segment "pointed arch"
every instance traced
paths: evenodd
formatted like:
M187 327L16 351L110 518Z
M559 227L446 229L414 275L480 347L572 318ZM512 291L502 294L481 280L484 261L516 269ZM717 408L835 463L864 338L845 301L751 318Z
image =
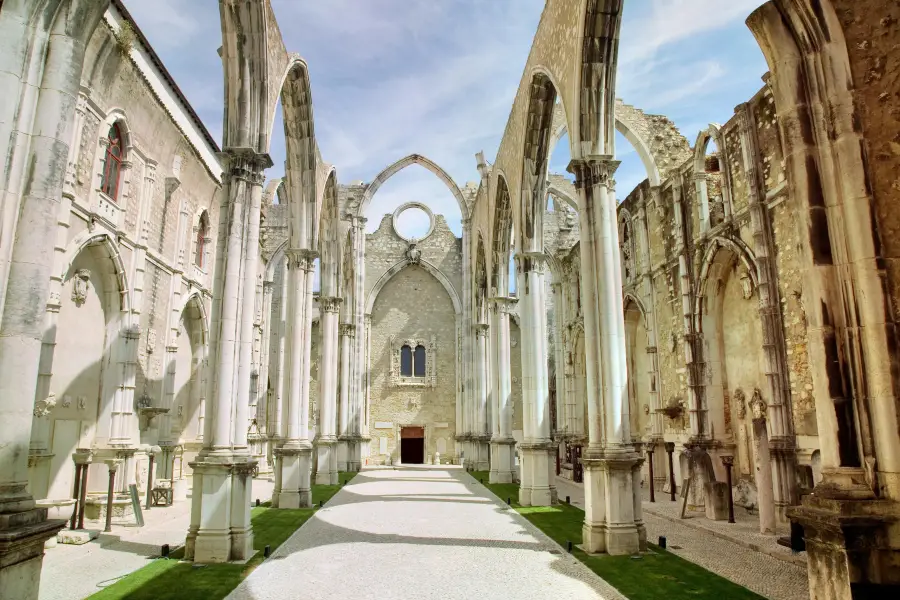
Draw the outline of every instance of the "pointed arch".
M462 304L458 294L453 285L444 273L435 265L424 259L420 259L418 263L412 263L408 258L404 258L389 269L379 278L369 293L366 301L365 314L370 316L376 300L380 292L393 277L410 265L415 264L421 267L427 271L438 280L445 289L450 297L456 315L462 315Z
M83 251L90 250L97 256L104 259L101 264L105 263L110 266L105 275L107 282L113 284L109 289L116 289L116 302L110 305L118 307L119 311L130 313L132 308L131 295L127 280L127 273L116 243L109 234L104 232L95 234L85 232L74 239L67 250L63 262L64 266L61 276L61 281L66 282L72 275L72 266L74 262Z
M498 173L496 183L496 198L494 204L494 220L492 226L492 294L501 297L509 296L509 291L511 245L513 229L513 214L509 191L505 177L502 173Z
M550 136L557 95L557 90L550 77L542 70L535 70L530 86L530 96L527 110L523 154L520 218L518 236L520 249L526 253L543 252L543 218L546 201L546 184L550 152Z
M696 292L694 296L695 300L694 312L695 330L699 332L703 332L703 322L705 310L704 300L707 296L707 288L714 266L727 259L722 256L722 252L728 253L732 260L740 262L744 267L749 275L754 291L757 287L759 279L758 268L754 255L750 249L741 241L719 236L712 239L705 250L699 274Z
M318 225L316 239L320 260L320 291L323 297L336 297L341 295L341 281L340 277L341 263L341 241L337 194L336 173L334 169L330 169L324 187L321 205L317 220Z
M457 201L463 221L468 218L469 210L461 191L450 175L441 167L426 157L418 154L412 154L397 161L379 173L367 187L361 201L356 210L356 216L364 216L373 196L385 182L402 170L414 164L421 166L431 172L446 185Z
M487 322L488 280L485 245L483 236L480 231L477 235L477 243L473 284L475 300L475 318L480 322Z

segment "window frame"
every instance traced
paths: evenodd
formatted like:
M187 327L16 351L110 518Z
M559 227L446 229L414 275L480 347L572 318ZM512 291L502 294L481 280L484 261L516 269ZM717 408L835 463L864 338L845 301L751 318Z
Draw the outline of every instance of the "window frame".
M122 129L117 121L112 124L107 134L101 175L100 192L118 205L123 168L123 164L126 160L124 140ZM115 168L114 182L110 175L113 164Z

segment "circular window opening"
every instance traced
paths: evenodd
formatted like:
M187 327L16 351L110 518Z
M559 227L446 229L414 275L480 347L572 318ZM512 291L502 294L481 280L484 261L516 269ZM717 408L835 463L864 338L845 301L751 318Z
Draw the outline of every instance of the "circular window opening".
M398 236L406 240L416 239L419 240L426 238L430 234L433 229L433 217L430 211L424 205L414 204L401 206L394 215L394 229Z

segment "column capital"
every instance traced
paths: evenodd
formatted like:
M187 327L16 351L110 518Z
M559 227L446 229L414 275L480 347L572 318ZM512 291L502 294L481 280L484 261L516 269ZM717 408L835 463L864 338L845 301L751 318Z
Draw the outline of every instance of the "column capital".
M224 179L228 183L235 179L243 180L253 185L263 185L265 181L264 171L274 164L269 154L258 152L252 148L231 147L223 149L218 155L223 164L224 170Z
M582 189L596 185L600 185L610 187L614 186L613 177L621 162L616 160L611 156L599 156L582 159L575 159L571 161L567 167L567 171L575 175L576 179L575 184L576 189Z
M546 253L540 252L520 252L515 255L515 261L519 272L534 272L543 273L550 257Z
M696 181L706 181L708 178L708 173L704 172L698 172L693 174L693 180Z
M486 336L489 330L489 325L485 323L477 323L473 325L473 330L477 337L482 337Z
M491 308L501 314L510 314L517 303L519 299L511 297L494 297L489 299Z
M328 297L323 297L319 296L319 305L322 311L328 313L338 313L343 302L343 298L330 296Z
M265 279L263 282L263 287L264 293L270 293L273 291L274 287L274 282L273 280Z
M356 332L356 326L351 323L341 323L339 326L339 332L340 336L349 337L354 337Z
M318 252L307 249L287 249L285 253L287 260L287 265L289 269L298 269L306 271L311 271L314 267L314 261L319 257Z

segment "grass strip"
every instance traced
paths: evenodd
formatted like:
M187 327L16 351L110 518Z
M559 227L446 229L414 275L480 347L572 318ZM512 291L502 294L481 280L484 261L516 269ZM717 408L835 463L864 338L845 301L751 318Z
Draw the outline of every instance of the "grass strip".
M570 540L573 544L573 555L598 575L631 600L670 600L674 598L690 598L700 600L764 600L764 598L745 588L652 544L648 544L648 551L637 558L628 556L589 555L574 546L581 543L584 511L575 506L562 504L546 507L523 507L518 504L519 487L515 484L483 484L502 501L511 500L511 507L564 548ZM474 479L489 481L489 472L471 472Z
M315 513L320 502L326 502L339 491L341 485L312 485L312 509L271 509L268 504L250 509L254 535L254 549L258 552L246 564L212 564L201 566L179 560L183 557L183 548L174 551L169 560L156 560L91 596L90 600L182 600L186 598L201 598L205 600L219 600L224 598L264 560L262 551L268 544L273 552L283 543ZM356 473L340 473L340 482L349 481Z

